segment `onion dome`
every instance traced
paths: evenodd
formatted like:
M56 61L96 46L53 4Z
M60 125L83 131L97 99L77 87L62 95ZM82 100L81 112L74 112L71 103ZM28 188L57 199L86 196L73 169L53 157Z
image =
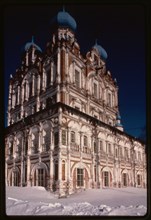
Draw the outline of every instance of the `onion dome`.
M119 113L117 113L116 120L116 122L115 127L120 128L124 129L123 128L123 125L121 123L121 117Z
M26 44L24 48L26 52L27 51L32 47L35 47L35 49L41 52L42 52L41 48L37 45L34 43L34 38L32 35L32 41L27 43Z
M96 42L94 46L92 47L98 50L100 57L104 60L106 60L108 56L107 53L103 47L97 44L97 39Z
M56 27L58 28L59 27L69 28L73 31L75 31L77 26L75 19L67 12L66 12L64 8L63 7L63 11L58 12L58 14L52 19L51 24Z

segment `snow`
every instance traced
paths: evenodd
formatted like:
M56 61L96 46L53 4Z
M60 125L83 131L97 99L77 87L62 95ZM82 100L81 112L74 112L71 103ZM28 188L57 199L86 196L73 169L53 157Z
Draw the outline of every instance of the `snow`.
M6 214L9 215L72 215L79 215L83 216L85 215L98 216L102 215L103 216L144 216L147 212L147 190L140 188L134 188L130 187L126 188L121 188L99 189L89 189L73 194L66 198L60 198L60 200L56 194L47 191L42 187L6 187Z

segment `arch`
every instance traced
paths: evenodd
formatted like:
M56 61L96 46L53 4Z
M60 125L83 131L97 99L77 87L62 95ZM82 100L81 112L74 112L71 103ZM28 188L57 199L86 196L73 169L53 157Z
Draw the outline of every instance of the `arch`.
M45 121L41 123L41 129L44 129L45 130L50 128L50 130L53 126L51 121L47 120L45 120Z
M42 168L46 170L46 174L49 175L49 172L46 164L42 162L38 162L40 163L35 164L31 171L31 175L33 175L33 174L37 168Z
M90 172L89 168L86 164L78 162L74 164L71 168L71 175L73 176L74 169L77 168L82 167L80 168L85 168L86 169L88 173L88 177L90 178Z
M102 186L105 187L112 187L113 178L113 174L112 170L108 167L103 167L101 170L102 182Z
M36 163L31 172L31 182L32 186L40 186L47 187L48 185L48 180L49 172L47 167L46 164L45 164L41 162L37 164Z
M31 133L39 132L40 130L40 129L39 125L34 125L34 126L30 128L29 135L33 134Z
M8 185L11 186L20 186L20 181L21 183L20 176L21 176L19 168L16 166L12 168L11 168L8 174Z
M122 186L126 187L129 186L129 174L127 169L123 169L121 172L121 174Z

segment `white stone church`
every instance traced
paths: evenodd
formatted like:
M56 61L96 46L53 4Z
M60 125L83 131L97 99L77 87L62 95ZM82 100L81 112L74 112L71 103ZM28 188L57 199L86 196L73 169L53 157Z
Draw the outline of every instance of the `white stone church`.
M43 186L47 189L60 195L67 195L75 192L80 189L99 188L122 187L134 186L135 187L146 187L146 163L145 144L140 140L125 133L121 121L118 105L118 88L116 80L112 78L111 72L106 69L107 52L96 42L94 46L86 54L84 58L81 54L80 47L75 37L76 23L73 17L63 10L61 11L52 19L51 26L53 33L51 41L47 43L45 53L41 49L33 40L25 45L20 68L10 78L8 104L8 116L7 120L8 126L5 131L6 159L6 185L11 186Z

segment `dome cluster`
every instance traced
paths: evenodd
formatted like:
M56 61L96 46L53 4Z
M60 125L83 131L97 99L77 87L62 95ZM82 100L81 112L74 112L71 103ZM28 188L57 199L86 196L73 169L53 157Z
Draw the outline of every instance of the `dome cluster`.
M52 27L57 28L61 27L64 28L68 28L72 30L74 32L76 31L77 25L75 20L69 13L64 10L64 7L63 10L58 12L56 16L51 20L51 23ZM98 52L100 56L103 60L106 60L108 56L107 53L103 47L96 42L94 46L91 48L95 48ZM27 51L33 46L35 47L35 49L41 52L42 52L41 48L37 45L34 42L33 38L32 36L32 41L27 43L26 44L24 48L26 52Z

